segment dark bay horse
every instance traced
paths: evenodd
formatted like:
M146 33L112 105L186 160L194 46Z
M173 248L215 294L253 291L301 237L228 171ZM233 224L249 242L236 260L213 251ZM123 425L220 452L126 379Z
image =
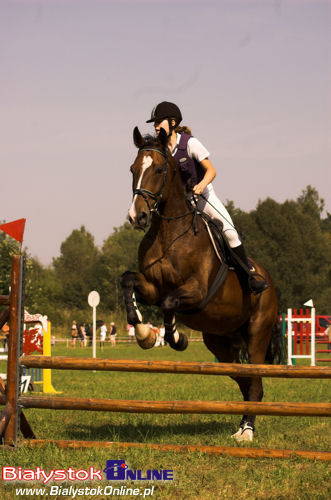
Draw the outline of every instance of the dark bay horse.
M190 328L203 332L203 340L208 349L222 362L234 363L239 362L239 351L245 347L249 363L272 362L275 355L270 348L272 338L277 339L279 332L277 325L278 304L275 289L270 276L264 268L254 261L254 267L271 285L261 295L252 295L242 286L235 270L229 270L225 282L206 306L202 306L208 290L220 266L204 223L187 201L179 172L167 146L167 137L162 128L157 138L150 136L143 137L136 127L134 133L134 142L139 150L131 169L133 176L133 201L129 213L131 223L138 229L150 228L139 246L139 272L127 272L123 274L121 280L127 312L128 323L134 325L137 341L144 349L154 346L156 333L142 319L136 300L148 305L158 305L162 310L166 330L165 339L174 350L184 350L188 343L185 335L177 331L175 317ZM245 401L261 401L263 396L262 379L258 377L235 378ZM238 441L253 440L255 415L243 415L238 432L234 436Z

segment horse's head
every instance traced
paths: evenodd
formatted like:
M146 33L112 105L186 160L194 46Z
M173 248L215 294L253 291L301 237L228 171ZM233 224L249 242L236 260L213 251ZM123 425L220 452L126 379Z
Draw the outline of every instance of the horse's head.
M149 225L151 218L151 214L157 210L160 204L164 200L168 179L169 164L173 161L167 146L168 142L168 138L166 132L162 129L157 137L147 136L143 137L136 126L133 133L134 142L139 151L137 156L133 164L130 169L133 175L133 201L129 211L129 217L130 221L136 229L144 229Z

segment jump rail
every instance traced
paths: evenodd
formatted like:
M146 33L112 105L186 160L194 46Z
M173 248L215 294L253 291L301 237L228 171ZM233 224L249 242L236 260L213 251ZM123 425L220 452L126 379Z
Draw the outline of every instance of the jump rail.
M304 366L264 365L249 365L203 362L150 361L134 360L77 358L64 357L26 356L19 359L20 366L31 368L45 368L65 370L86 370L134 372L165 373L197 374L204 375L249 376L276 377L283 378L331 378L331 368L327 366L320 366L316 367Z
M330 378L330 369L326 367L294 367L255 365L227 365L215 363L204 363L153 361L86 359L32 356L20 358L24 306L23 302L24 292L24 260L14 255L12 263L12 283L10 299L10 314L11 334L9 340L7 388L5 393L0 381L0 404L5 405L5 409L0 418L0 429L4 434L4 444L14 446L18 444L18 433L19 427L25 438L31 438L22 442L31 446L38 446L51 442L61 447L103 447L116 446L120 448L133 448L148 447L152 449L186 451L195 451L218 454L227 454L231 456L285 458L295 455L314 459L331 460L331 453L315 451L273 450L254 448L236 448L222 447L150 444L138 443L110 443L57 441L36 440L34 435L21 409L28 408L40 408L66 410L80 410L146 413L246 414L300 416L331 416L331 405L326 403L285 403L201 401L152 401L51 397L32 397L19 395L20 368L24 366L29 367L87 370L120 371L131 371L157 373L178 373L208 375L252 376L298 378Z
M285 416L304 416L327 417L331 416L331 404L323 403L299 403L277 402L253 402L237 401L233 402L223 401L168 401L128 400L88 398L78 398L25 396L18 397L18 405L23 408L31 408L61 410L109 411L113 412L134 413L181 414L247 414ZM0 396L0 404L6 404L6 396Z

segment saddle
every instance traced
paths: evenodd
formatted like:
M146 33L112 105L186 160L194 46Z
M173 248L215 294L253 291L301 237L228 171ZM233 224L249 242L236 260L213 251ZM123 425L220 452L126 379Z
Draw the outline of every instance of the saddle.
M249 267L243 262L238 262L238 257L234 253L229 245L228 241L223 232L223 226L222 222L217 219L212 218L206 214L200 213L201 217L206 226L208 232L214 249L217 257L221 262L225 261L229 267L229 269L237 271L238 269L238 264L242 267L243 271L247 273L247 274L254 273L255 269L251 260L248 258Z
M223 284L230 269L236 271L240 282L244 290L248 291L247 280L243 276L251 273L255 271L254 267L249 260L249 268L246 263L240 262L238 263L238 258L233 252L223 232L223 226L222 222L209 216L204 213L198 213L205 225L215 252L217 257L220 262L220 267L211 285L203 302L199 308L193 309L183 312L182 310L181 314L192 314L200 311L207 305L219 289ZM238 264L241 266L243 272L238 271Z

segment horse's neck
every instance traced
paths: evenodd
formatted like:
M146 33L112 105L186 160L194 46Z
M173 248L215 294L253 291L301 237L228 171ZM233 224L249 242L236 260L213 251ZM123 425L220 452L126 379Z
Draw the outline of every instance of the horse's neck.
M152 232L162 248L168 247L170 241L181 235L184 239L190 236L189 231L192 224L192 219L193 215L186 200L184 189L181 182L179 172L177 171L172 180L169 192L164 204L160 208L161 217L155 216Z
M177 217L189 212L189 208L187 203L185 194L184 190L178 170L173 175L173 176L168 196L163 208L162 213L163 217ZM177 219L180 221L182 219Z

